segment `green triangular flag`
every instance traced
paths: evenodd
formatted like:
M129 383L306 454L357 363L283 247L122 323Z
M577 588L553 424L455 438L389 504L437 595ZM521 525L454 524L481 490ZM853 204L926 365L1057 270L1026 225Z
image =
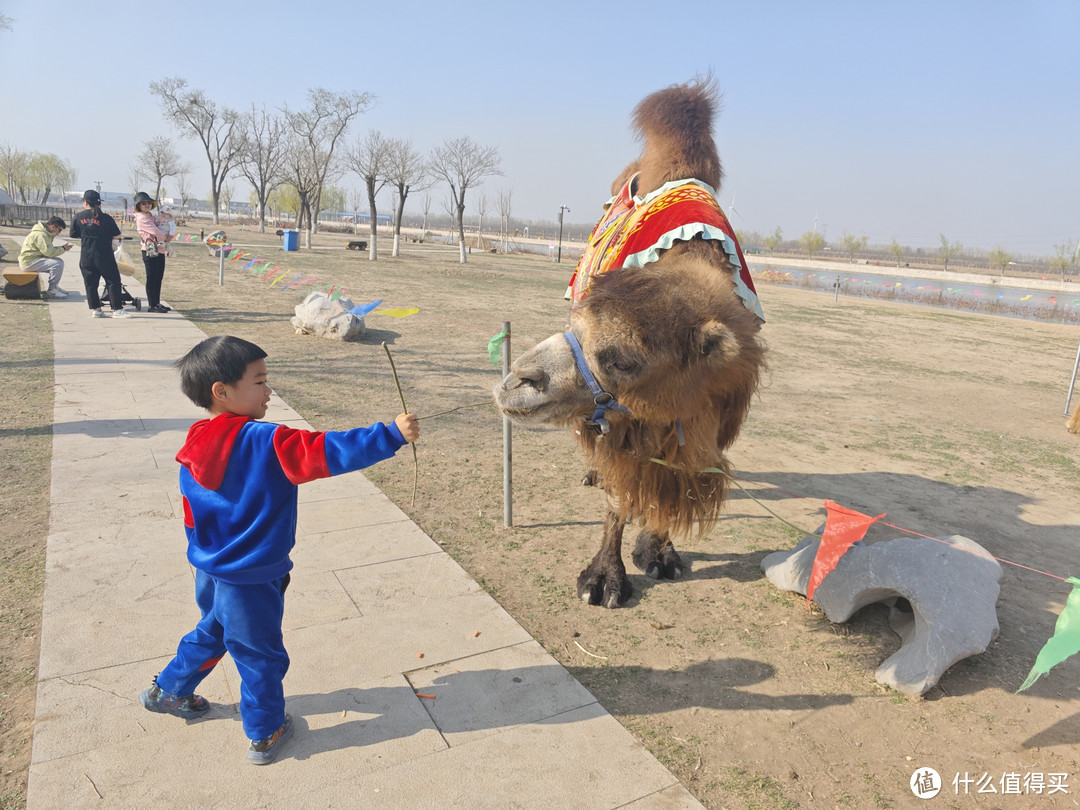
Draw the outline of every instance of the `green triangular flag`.
M1017 691L1022 692L1029 688L1042 676L1048 674L1053 667L1080 651L1080 587L1080 579L1069 577L1067 581L1073 583L1073 588L1057 621L1053 635L1038 654L1036 661L1030 673Z
M493 366L497 368L499 366L502 343L504 339L510 336L507 331L502 331L490 339L488 346L488 352L490 360Z

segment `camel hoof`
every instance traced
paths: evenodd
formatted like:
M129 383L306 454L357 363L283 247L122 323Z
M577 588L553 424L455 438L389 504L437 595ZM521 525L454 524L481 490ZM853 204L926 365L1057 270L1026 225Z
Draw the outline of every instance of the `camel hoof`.
M684 571L680 561L677 557L674 559L669 559L665 561L664 568L664 574L666 579L673 580L682 579Z
M598 486L599 476L596 470L587 470L581 482L582 486L591 487Z
M658 559L654 559L646 565L644 572L649 579L658 580L663 579L665 575L663 562Z

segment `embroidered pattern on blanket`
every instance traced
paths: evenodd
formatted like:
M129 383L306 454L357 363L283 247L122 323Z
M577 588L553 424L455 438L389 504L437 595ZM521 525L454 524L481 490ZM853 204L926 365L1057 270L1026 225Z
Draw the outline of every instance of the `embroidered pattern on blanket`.
M602 274L625 267L642 267L658 259L662 251L669 248L677 241L688 241L696 236L721 242L733 266L736 291L742 301L760 320L764 319L749 270L730 224L717 203L711 187L697 180L679 180L666 184L642 199L632 196L631 189L635 178L631 178L611 201L604 215L594 228L568 288L568 296L575 307L586 296L593 281Z

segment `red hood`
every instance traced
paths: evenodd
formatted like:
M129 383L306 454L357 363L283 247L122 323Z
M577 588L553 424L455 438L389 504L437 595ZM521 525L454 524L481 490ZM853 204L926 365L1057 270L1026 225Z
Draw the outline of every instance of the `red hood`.
M240 431L253 418L227 413L208 419L201 420L192 425L189 431L186 442L176 456L176 460L188 469L198 484L208 490L215 491L222 483L233 446Z

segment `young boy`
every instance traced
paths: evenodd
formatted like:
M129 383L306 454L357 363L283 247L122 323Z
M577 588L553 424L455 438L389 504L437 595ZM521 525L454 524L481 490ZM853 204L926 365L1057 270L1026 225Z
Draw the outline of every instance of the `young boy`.
M196 601L203 619L180 641L176 656L139 696L146 709L185 718L200 717L210 709L209 701L193 692L227 651L231 654L242 679L240 709L245 735L251 740L247 760L256 764L270 764L293 729L291 717L285 713L283 679L290 662L282 640L283 599L292 565L289 555L295 542L298 484L367 467L390 456L420 435L417 417L409 412L398 415L394 422L340 432L308 432L257 420L266 414L270 393L264 351L250 342L226 335L204 339L175 364L180 371L182 392L211 416L192 425L185 444L178 454L189 562L196 570Z

